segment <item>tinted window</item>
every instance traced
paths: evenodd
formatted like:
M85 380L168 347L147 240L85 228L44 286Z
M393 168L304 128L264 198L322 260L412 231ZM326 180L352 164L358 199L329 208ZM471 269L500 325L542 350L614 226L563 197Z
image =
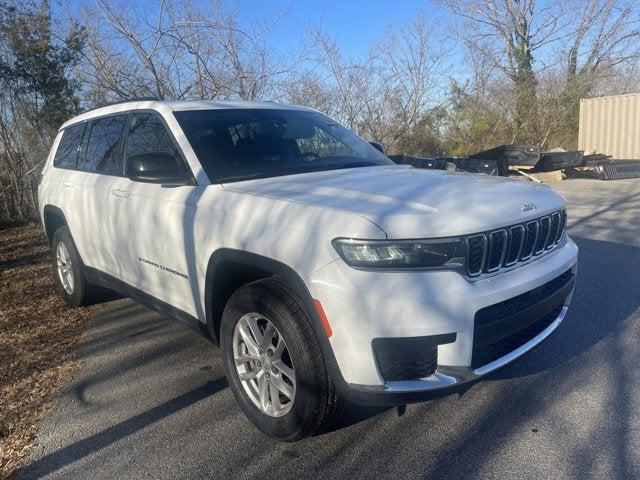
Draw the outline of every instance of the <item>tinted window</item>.
M244 109L240 110L208 110L175 112L176 117L209 178L219 182L224 182L316 171L393 164L389 159L368 143L349 130L318 112L264 109L258 110Z
M64 131L54 158L54 166L68 168L75 168L81 140L85 125L84 123L67 127Z
M303 156L308 154L317 155L321 157L340 156L350 156L350 147L339 141L339 140L317 126L314 126L312 135L305 138L296 139L296 143Z
M126 156L130 157L146 153L167 153L173 156L176 160L179 167L179 174L183 174L187 173L185 164L181 159L179 152L161 119L156 115L149 113L137 113L131 116L126 146Z
M92 171L110 174L118 174L122 173L122 161L120 145L120 140L126 119L126 115L109 116L92 121L84 158L84 169L88 171Z

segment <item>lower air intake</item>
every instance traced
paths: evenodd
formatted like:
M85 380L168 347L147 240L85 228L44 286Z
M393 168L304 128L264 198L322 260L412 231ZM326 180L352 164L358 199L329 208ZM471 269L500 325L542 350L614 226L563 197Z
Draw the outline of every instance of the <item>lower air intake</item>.
M372 343L377 365L381 375L385 381L391 381L414 380L431 376L435 373L437 366L437 351L438 345L455 342L456 334L439 335L418 337L388 338L375 338Z

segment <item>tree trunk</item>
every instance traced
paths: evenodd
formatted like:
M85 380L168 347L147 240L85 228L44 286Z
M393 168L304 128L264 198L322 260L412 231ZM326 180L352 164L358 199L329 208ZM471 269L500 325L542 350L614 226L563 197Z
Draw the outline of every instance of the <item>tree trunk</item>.
M526 37L519 42L514 52L514 57L517 69L513 80L515 84L516 100L515 111L516 117L515 119L517 140L524 143L535 143L540 141L537 102L537 82L532 63L533 60L529 43L529 39Z

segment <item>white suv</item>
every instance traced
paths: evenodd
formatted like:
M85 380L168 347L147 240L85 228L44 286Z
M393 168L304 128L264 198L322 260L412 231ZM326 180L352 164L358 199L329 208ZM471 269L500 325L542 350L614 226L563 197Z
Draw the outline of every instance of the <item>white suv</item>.
M292 441L325 428L343 399L370 405L401 405L444 393L512 361L544 340L562 322L572 295L577 267L577 248L565 233L565 200L546 186L488 176L423 170L394 164L375 146L313 109L269 103L194 101L134 101L89 111L63 124L44 169L39 194L42 221L52 249L62 293L71 307L92 302L96 289L108 287L182 321L220 345L224 371L234 395L247 417L261 430L278 439Z

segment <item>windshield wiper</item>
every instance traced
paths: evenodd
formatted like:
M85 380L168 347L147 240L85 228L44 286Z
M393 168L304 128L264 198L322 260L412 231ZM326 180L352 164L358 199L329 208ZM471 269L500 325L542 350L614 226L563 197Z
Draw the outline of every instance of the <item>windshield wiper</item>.
M263 171L229 176L218 178L217 177L216 182L223 183L248 180L260 178L265 178L323 171L371 166L377 166L377 162L367 161L361 161L359 162L345 162L337 164L328 164L324 165L318 164L313 165L292 167L284 170Z
M341 163L333 166L329 165L330 169L340 169L353 168L371 166L378 166L379 164L375 162L371 161L361 161L359 162L347 162Z
M237 175L227 176L214 179L219 183L224 183L238 181L249 180L259 178L264 178L278 175L273 172L266 172L257 172Z

